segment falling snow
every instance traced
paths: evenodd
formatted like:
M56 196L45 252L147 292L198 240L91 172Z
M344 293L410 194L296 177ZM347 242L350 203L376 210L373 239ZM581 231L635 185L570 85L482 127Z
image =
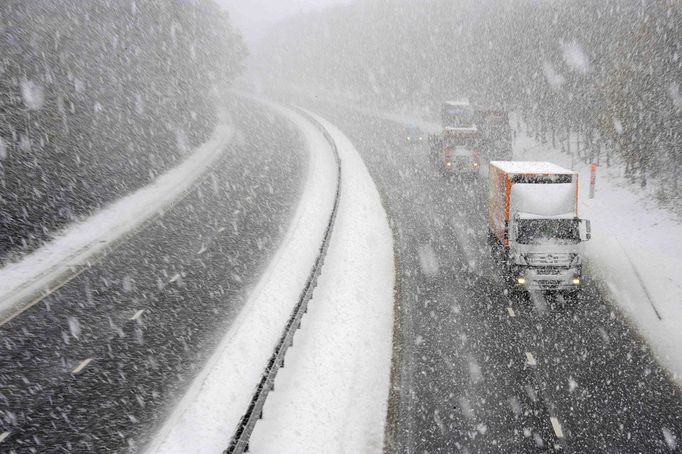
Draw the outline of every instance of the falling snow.
M674 0L608 0L587 2L406 0L137 1L6 0L0 12L0 452L163 452L226 449L301 294L311 296L263 411L247 444L253 452L516 452L559 450L582 452L674 452L681 448L682 381L682 191L682 11ZM338 192L336 217L329 216Z

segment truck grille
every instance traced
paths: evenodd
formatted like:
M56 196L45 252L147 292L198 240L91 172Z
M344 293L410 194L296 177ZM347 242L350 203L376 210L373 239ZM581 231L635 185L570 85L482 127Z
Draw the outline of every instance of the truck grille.
M557 275L561 273L562 269L561 268L549 267L539 267L535 269L535 270L538 275Z
M561 282L560 280L545 280L541 281L537 281L539 286L544 289L554 289L560 286Z
M568 253L530 253L526 255L526 259L529 265L542 267L553 266L569 266L572 260L572 254Z

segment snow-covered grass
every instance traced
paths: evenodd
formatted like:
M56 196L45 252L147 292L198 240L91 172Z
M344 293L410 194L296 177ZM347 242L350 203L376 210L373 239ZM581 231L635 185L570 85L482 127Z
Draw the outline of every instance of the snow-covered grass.
M31 304L30 298L55 287L76 269L87 264L118 240L169 206L186 191L191 188L199 177L220 159L234 133L228 114L220 110L218 123L208 141L200 146L180 164L159 177L151 184L138 190L99 210L86 220L69 225L51 241L17 262L11 263L0 269L0 321L9 319Z
M324 236L335 197L337 176L337 165L333 154L323 135L308 121L299 114L276 104L261 101L297 126L305 141L309 154L306 180L295 212L281 245L235 320L204 368L171 413L148 447L148 452L163 453L219 453L227 447L239 421L250 401L256 385L310 274Z
M264 417L256 426L250 442L250 451L258 453L302 453L325 452L353 453L382 452L388 397L392 348L394 265L392 237L387 218L376 187L358 152L342 132L325 120L316 117L330 133L336 142L342 163L342 189L338 215L322 273L299 332L286 358L286 367L279 372L274 392L269 395L264 410Z
M592 220L592 240L587 243L585 250L591 272L606 286L612 297L612 303L630 319L650 345L662 364L666 366L678 383L682 385L682 290L682 225L673 214L640 197L622 176L623 168L619 166L611 168L599 167L597 173L595 198L589 199L590 165L571 159L570 155L552 148L550 144L540 144L521 131L514 144L514 160L546 160L568 167L572 164L580 176L580 216Z

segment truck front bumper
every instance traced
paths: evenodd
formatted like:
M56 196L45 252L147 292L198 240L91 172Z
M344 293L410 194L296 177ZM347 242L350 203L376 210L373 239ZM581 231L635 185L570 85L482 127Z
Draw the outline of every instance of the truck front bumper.
M532 291L576 291L580 289L582 285L582 274L580 268L543 268L519 267L514 269L513 276L517 287Z

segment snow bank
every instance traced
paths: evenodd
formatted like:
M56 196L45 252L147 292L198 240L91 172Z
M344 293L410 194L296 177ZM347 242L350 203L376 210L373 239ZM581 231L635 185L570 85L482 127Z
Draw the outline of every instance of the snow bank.
M256 385L309 276L323 240L336 193L337 164L329 145L322 134L308 121L298 114L275 104L261 101L296 125L304 137L309 153L307 176L300 200L282 244L227 333L200 374L196 377L188 390L154 438L147 450L156 453L218 453L226 449L240 419L249 404Z
M321 118L316 117L335 139L342 162L342 189L339 210L323 270L301 327L286 358L286 367L279 371L274 392L269 394L264 410L264 417L256 426L250 442L250 451L257 453L302 453L325 452L353 453L382 452L389 386L392 348L394 266L392 235L377 189L359 154L342 132Z
M126 196L98 211L85 221L74 223L61 232L50 242L17 262L9 264L0 270L0 322L5 321L19 313L32 303L31 298L54 286L76 268L87 264L122 237L140 226L165 208L193 186L196 180L221 157L234 132L226 112L220 111L219 121L208 141L199 147L183 162L156 179L153 183Z
M603 282L612 296L612 303L624 313L643 336L663 365L670 371L677 382L682 386L682 284L682 224L670 213L656 207L651 202L638 196L620 175L623 170L618 166L611 168L599 167L597 174L595 199L589 199L590 165L575 162L575 169L580 175L580 216L592 220L592 240L586 243L585 250L591 272ZM520 132L514 145L514 159L524 160L547 159L560 165L571 167L571 156L540 143Z

